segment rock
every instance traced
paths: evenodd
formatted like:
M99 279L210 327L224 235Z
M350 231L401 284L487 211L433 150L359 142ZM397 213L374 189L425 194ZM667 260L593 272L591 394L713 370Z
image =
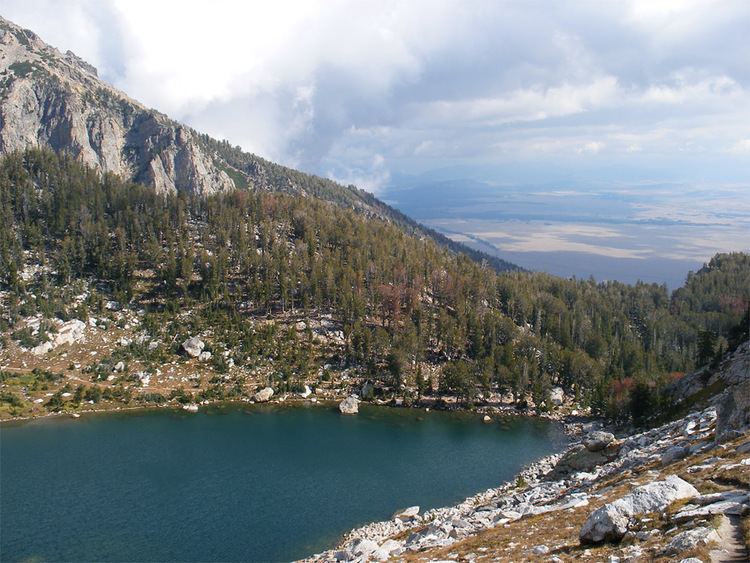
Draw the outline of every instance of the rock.
M205 346L205 343L197 337L192 337L187 339L182 343L182 347L187 354L191 357L199 357Z
M182 407L184 411L187 411L193 413L197 413L199 409L197 404L187 404Z
M562 405L565 400L565 395L564 390L560 387L553 387L550 392L550 400L553 405L558 406Z
M376 551L372 553L371 558L378 561L385 561L391 557L400 555L403 551L403 545L401 542L391 539L387 539L384 543L380 545Z
M125 365L123 361L120 361L116 363L113 369L113 371L117 372L121 372L124 371L125 367Z
M266 402L270 400L274 393L273 389L271 387L267 387L254 394L253 398L255 402Z
M74 319L67 322L63 323L57 327L57 333L52 336L50 340L32 348L31 352L35 355L39 356L43 355L59 346L66 344L72 345L83 340L85 335L86 323L77 319Z
M598 451L589 451L584 445L580 444L569 449L558 461L550 475L551 479L558 479L571 474L582 472L589 472L598 466L608 462L616 457L616 451L612 451L605 449Z
M339 409L342 414L358 414L358 405L359 401L356 397L350 396L343 400L339 405Z
M735 436L737 432L743 432L750 424L750 375L747 379L722 394L718 400L718 413L716 431L716 439L720 442ZM750 374L750 368L748 368L748 374Z
M685 458L690 452L689 448L685 446L680 445L676 445L667 449L661 456L661 465L664 466L669 464L675 461Z
M714 529L706 527L698 527L678 534L673 538L667 546L665 551L670 554L678 554L695 548L702 544L705 545L715 541L720 541L720 538Z
M549 553L550 549L547 545L541 544L543 545L538 545L536 546L531 550L534 555L545 555Z
M352 553L356 556L366 556L371 554L375 552L379 547L377 543L370 539L361 539L353 544L352 549Z
M701 559L693 557L689 557L689 558L682 559L679 563L704 563Z
M211 359L212 355L212 353L208 351L205 351L200 353L198 357L200 361L207 361Z
M393 515L393 519L406 520L410 520L415 518L419 514L420 508L419 506L411 506Z
M608 432L600 431L596 431L589 434L584 440L584 445L589 452L597 452L606 448L614 439L614 435Z
M750 441L746 441L738 446L735 450L739 453L750 453Z
M665 480L652 482L635 488L630 494L605 505L593 512L588 518L580 530L579 537L582 544L599 543L603 541L619 541L627 531L633 516L662 510L674 501L699 496L698 491L690 484L675 475L670 475Z
M484 415L482 421L485 423L490 423L492 422L492 418L488 415Z
M312 392L309 386L307 385L304 386L304 391L303 391L299 393L300 397L305 398L309 397L312 393Z

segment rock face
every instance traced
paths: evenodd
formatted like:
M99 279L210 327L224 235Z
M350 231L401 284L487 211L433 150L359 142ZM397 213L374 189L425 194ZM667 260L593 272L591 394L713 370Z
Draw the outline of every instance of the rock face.
M197 133L136 102L99 79L95 68L68 51L65 55L47 45L31 32L0 18L0 72L6 73L0 105L0 152L22 150L30 146L46 146L58 151L66 151L83 162L103 172L111 172L151 186L161 192L188 191L207 194L234 189L234 180L214 162L214 158L203 145Z
M274 393L273 388L267 387L257 392L253 397L256 402L266 402L270 400Z
M357 398L350 396L343 400L339 405L339 409L342 414L358 414L358 404L359 402Z
M690 484L675 475L670 475L665 480L653 482L636 488L629 494L603 506L592 513L582 527L579 536L581 543L599 543L603 541L619 541L628 530L631 520L634 516L662 510L674 501L699 496L698 491Z
M191 357L200 357L206 344L197 337L192 337L187 339L182 343L182 347L185 352Z

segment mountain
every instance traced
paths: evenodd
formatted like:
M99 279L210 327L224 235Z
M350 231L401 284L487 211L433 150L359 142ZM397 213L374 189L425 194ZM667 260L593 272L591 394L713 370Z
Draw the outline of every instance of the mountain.
M288 168L243 151L225 141L217 141L144 106L99 78L96 69L69 51L64 54L42 41L36 34L0 17L0 153L7 153L33 146L41 146L68 153L99 172L109 172L153 188L159 193L187 192L208 195L239 189L249 189L316 197L354 210L365 215L393 222L410 233L431 238L443 246L489 264L498 271L519 269L514 264L458 243L435 231L421 225L362 190Z

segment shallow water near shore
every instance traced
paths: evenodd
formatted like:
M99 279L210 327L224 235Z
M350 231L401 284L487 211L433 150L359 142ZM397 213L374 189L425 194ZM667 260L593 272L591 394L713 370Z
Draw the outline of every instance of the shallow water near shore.
M484 425L476 414L386 408L363 405L358 416L342 416L333 407L215 406L195 414L172 411L142 411L34 421L0 428L0 560L195 561L286 561L333 547L344 532L370 521L388 519L395 510L414 504L426 509L453 504L477 492L511 479L525 463L561 449L566 441L561 425L545 420L514 416Z

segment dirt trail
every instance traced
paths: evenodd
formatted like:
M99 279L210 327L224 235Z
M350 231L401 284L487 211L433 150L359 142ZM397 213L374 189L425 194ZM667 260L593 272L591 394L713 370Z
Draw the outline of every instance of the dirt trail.
M744 540L739 516L735 515L724 515L722 519L721 523L717 531L722 538L722 542L719 548L710 552L711 563L747 563L750 561Z

